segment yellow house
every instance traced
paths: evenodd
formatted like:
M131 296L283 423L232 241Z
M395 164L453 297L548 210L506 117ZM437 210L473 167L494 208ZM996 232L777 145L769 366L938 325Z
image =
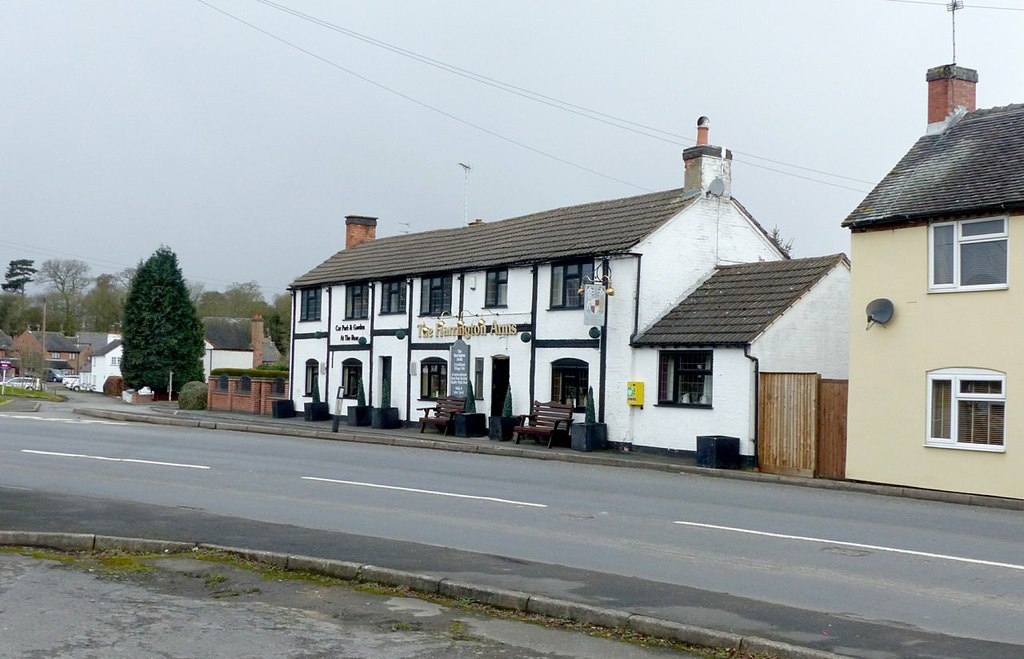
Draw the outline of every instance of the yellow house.
M976 71L951 64L927 71L929 128L913 147L842 224L852 230L851 249L852 271L847 475L849 479L948 491L1024 499L1024 184L1024 104L975 110Z

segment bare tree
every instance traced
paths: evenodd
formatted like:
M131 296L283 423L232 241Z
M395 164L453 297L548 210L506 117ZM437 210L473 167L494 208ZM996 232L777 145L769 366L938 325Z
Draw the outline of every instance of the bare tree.
M39 270L39 279L42 283L47 284L56 297L57 315L60 319L61 329L65 334L72 334L79 329L79 309L82 295L93 279L89 275L90 266L82 261L73 259L50 259L42 263Z

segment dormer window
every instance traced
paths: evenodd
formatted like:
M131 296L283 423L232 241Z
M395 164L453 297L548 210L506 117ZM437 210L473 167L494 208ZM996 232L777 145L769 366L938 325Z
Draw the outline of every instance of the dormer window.
M935 223L929 226L930 259L929 291L942 292L1005 289L1008 283L1007 256L1008 243L1007 220L1002 218Z

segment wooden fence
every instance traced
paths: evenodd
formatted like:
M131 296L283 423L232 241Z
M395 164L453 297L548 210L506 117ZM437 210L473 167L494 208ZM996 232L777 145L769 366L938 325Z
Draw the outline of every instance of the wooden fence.
M758 412L759 416L758 465L762 471L775 474L841 479L845 477L847 380L822 380L818 374L798 373L761 373L760 378Z

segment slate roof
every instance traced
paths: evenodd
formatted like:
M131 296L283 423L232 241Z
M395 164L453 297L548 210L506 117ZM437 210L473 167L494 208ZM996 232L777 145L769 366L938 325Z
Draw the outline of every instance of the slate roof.
M48 352L56 352L79 353L80 349L74 344L72 340L56 332L46 332L45 343L43 349ZM43 333L37 331L29 331L29 334L39 342Z
M988 214L1024 210L1024 103L968 112L942 134L922 136L896 166L843 222L843 227L854 228L931 219L941 217Z
M94 351L93 356L104 356L108 354L116 349L122 345L122 339L115 339L95 352Z
M450 229L444 229L382 238L365 242L351 249L340 251L312 270L292 281L291 288L314 285L383 279L459 269L484 268L543 262L568 258L623 253L698 198L691 193L684 197L682 188L626 198L561 208L509 219Z
M246 318L205 317L201 320L205 329L205 337L216 349L229 350L252 350L251 329L251 320Z
M815 284L838 264L846 259L844 253L820 257L760 262L719 267L708 279L634 342L637 346L744 345L752 341Z
M87 346L94 351L108 344L108 333L104 332L79 332L75 338L76 342L80 349Z

